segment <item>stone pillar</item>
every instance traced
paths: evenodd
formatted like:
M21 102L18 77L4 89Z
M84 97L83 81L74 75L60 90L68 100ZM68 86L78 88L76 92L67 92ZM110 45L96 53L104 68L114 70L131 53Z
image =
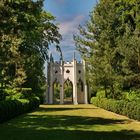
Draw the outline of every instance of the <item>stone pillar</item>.
M60 104L64 104L64 87L62 83L61 83L60 87L61 85L60 90Z
M49 88L49 104L53 104L53 85L50 85Z
M49 102L49 94L48 96L49 92L49 88L48 86L44 94L44 104L48 104Z
M78 104L77 99L77 68L76 67L77 63L74 57L73 64L73 102L74 104Z
M78 104L77 99L77 85L73 85L73 104L76 104L74 105Z
M60 104L64 104L64 70L63 61L61 61L61 77L60 90Z
M84 103L87 104L88 104L88 97L87 93L88 95L87 89L87 85L85 83L84 90L84 94L85 92L84 97Z
M83 65L84 79L84 103L87 104L88 104L88 94L87 90L86 77L86 72L85 65L85 61L83 59Z

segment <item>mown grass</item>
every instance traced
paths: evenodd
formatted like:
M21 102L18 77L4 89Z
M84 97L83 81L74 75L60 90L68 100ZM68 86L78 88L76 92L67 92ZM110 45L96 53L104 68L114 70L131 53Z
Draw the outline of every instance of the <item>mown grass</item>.
M128 119L127 117L121 116L104 110L96 107L92 105L75 105L77 106L71 105L41 105L39 109L37 111L26 114L18 117L8 122L4 123L0 125L0 140L140 140L140 122Z

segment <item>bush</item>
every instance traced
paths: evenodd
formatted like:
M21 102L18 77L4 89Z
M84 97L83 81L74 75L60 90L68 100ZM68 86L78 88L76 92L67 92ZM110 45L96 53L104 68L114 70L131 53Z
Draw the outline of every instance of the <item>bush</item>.
M6 88L2 90L4 91L2 92L6 93L6 99L5 97L6 101L8 98L8 100L23 99L27 99L36 95L33 93L31 88L12 88L14 89L10 88Z
M138 91L133 91L135 90L128 92L125 94L125 100L132 101L140 100L140 92Z
M12 118L19 115L33 110L39 107L40 101L38 97L33 97L29 99L20 99L14 100L0 101L0 122L3 122Z
M101 90L97 92L96 95L98 98L105 98L106 96L105 91L103 90Z
M137 101L132 101L120 100L109 99L105 98L94 97L92 98L91 99L91 103L97 106L105 109L119 114L124 115L132 119L140 120L140 103Z

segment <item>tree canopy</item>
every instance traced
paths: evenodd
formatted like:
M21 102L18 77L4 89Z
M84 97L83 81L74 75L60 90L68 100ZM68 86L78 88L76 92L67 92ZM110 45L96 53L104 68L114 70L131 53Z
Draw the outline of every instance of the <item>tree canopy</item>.
M0 79L1 87L7 87L5 86L16 87L29 87L33 90L41 89L40 88L45 81L44 72L43 74L45 60L48 59L48 54L49 44L53 43L57 46L62 35L59 34L57 25L54 24L55 17L50 14L52 13L46 12L43 8L43 0L36 0L38 1L30 0L2 0L0 3Z
M105 88L106 94L110 93L113 98L123 90L137 90L140 86L140 38L139 40L140 34L140 3L136 0L113 0L115 1L109 0L100 0L94 9L90 14L90 18L88 22L87 22L85 26L79 26L79 35L74 36L77 48L85 59L87 63L87 69L88 73L87 78L89 82L93 87L94 89L99 88Z

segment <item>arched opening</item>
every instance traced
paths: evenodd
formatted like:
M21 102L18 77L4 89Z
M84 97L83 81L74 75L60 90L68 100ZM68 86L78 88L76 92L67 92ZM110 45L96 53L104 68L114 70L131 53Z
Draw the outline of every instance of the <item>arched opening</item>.
M53 84L53 103L56 104L60 104L60 87L61 85L59 84L61 83L56 80L58 79L56 79Z
M84 84L82 80L81 79L80 77L77 84L77 95L78 103L84 103Z
M73 102L73 86L72 82L68 79L64 82L64 103L67 104L72 104Z

